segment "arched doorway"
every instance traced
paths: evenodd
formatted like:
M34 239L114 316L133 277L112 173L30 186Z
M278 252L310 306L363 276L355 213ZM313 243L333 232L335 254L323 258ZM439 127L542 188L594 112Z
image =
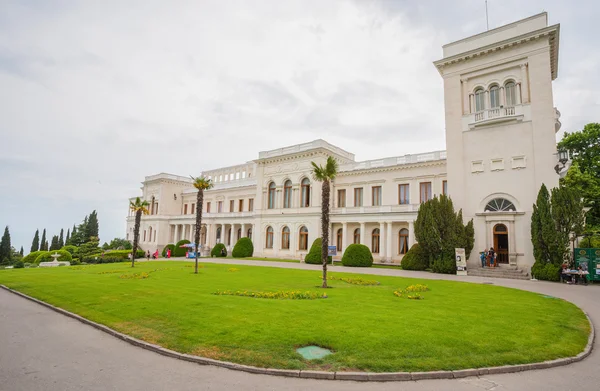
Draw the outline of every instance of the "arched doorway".
M509 248L508 231L506 225L502 224L496 224L493 229L494 239L494 249L497 255L497 262L502 263L509 264Z

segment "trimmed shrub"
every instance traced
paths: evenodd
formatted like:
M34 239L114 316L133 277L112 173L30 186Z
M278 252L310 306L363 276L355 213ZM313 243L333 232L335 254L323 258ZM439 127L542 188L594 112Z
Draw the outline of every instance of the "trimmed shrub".
M34 268L38 267L38 265L34 263L24 263L24 267L27 268Z
M305 258L305 263L312 264L322 264L321 251L322 242L322 238L316 238L312 245L309 252ZM327 263L330 264L332 263L332 257L329 255Z
M402 269L407 270L411 270L422 271L427 269L428 263L424 252L418 243L415 243L410 249L403 257L401 261L401 265Z
M554 265L551 263L545 263L536 261L532 267L531 272L532 276L538 280L555 281L555 282L560 280L560 272L561 266Z
M121 259L128 260L132 250L109 250L104 253L104 256L116 257L120 257ZM143 250L139 249L136 252L136 258L143 258L145 257L145 253ZM97 256L97 254L93 254L89 256ZM102 254L101 252L100 255Z
M78 247L73 245L67 245L65 246L64 246L60 249L63 250L68 251L72 256L78 251Z
M232 256L235 258L239 258L252 257L253 253L253 245L251 239L245 237L241 237L235 245L232 251Z
M171 256L173 256L174 252L175 245L173 244L168 244L163 248L162 255L162 256L166 258L167 256L167 250L170 249L171 251Z
M24 263L35 263L36 260L38 256L44 253L47 253L47 251L35 251L30 253L22 259Z
M191 243L188 239L183 239L176 243L173 250L172 251L171 256L174 257L184 257L188 251L188 249L186 248L180 248L181 245Z
M13 266L15 269L24 268L24 262L20 260L18 261L16 261Z
M94 264L115 263L125 262L129 261L120 257L104 256L96 255L98 256L88 256L84 257L83 262L83 263L90 264Z
M363 267L371 267L373 263L373 257L370 250L366 245L360 244L350 244L346 249L342 257L342 266Z
M62 262L71 262L72 260L71 254L68 251L64 250L52 250L54 251L43 252L45 253L41 254L36 258L35 263L38 264L41 262L51 262L55 259L54 258L50 256L55 253L59 254L61 256L57 258L57 261Z
M225 246L223 243L219 243L215 245L211 251L211 257L226 257L227 255L227 251ZM222 255L222 250L224 250L224 255Z
M444 257L435 260L431 266L432 272L436 273L445 274L456 274L457 269L456 268L456 262L454 258L450 257Z

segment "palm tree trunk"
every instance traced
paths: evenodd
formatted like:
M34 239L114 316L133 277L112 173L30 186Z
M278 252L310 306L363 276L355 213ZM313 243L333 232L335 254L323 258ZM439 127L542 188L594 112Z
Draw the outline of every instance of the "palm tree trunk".
M322 287L327 289L327 266L328 256L329 234L329 212L330 190L330 183L328 180L324 180L322 184L322 214L321 218L322 242L322 247L321 251L323 270L323 280Z
M202 217L203 201L203 189L198 189L197 197L196 210L196 218L195 241L195 274L199 273L198 272L198 259L199 257L198 250L200 238L201 226Z
M131 267L133 268L134 267L135 259L137 251L139 239L139 232L141 220L142 210L140 209L136 211L134 229L134 236L132 252L132 263Z

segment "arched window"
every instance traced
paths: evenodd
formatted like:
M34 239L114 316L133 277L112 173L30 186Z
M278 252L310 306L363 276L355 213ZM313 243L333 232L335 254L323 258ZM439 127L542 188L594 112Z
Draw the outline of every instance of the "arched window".
M341 251L342 250L343 240L343 229L341 228L337 230L337 239L336 243L337 251Z
M286 225L282 230L282 241L281 248L286 250L290 248L290 230Z
M402 254L406 254L408 250L408 239L409 233L408 229L404 228L399 231L399 242L398 249L399 249L398 253L402 255Z
M217 243L220 243L221 241L222 231L221 227L218 227L216 231L216 239Z
M371 249L372 253L379 253L380 251L380 230L377 228L372 231L372 247Z
M252 239L252 228L249 228L247 232L247 237L250 239Z
M354 231L354 244L360 244L360 239L361 241L360 234L361 236L360 228L356 228Z
M304 178L301 183L301 207L309 207L310 205L310 182L308 178Z
M265 247L268 249L272 249L273 247L273 228L270 226L268 226L266 232L266 243Z
M503 198L495 198L486 204L484 211L488 212L505 212L509 211L516 212L516 208L513 203Z
M299 250L307 250L308 248L308 229L304 226L300 229L299 234Z
M514 82L510 81L505 84L505 94L506 106L509 107L515 106L517 104L516 97L516 86Z
M284 198L283 207L286 208L291 208L292 206L292 182L288 179L284 184Z
M485 107L485 92L483 88L479 88L475 90L475 108L476 112L484 111Z
M275 207L275 201L276 187L274 182L272 182L269 184L268 193L268 209L274 209Z
M227 232L227 244L228 246L231 245L232 232L232 228L229 228Z
M500 91L499 86L495 85L490 88L490 107L493 108L499 108L500 106Z

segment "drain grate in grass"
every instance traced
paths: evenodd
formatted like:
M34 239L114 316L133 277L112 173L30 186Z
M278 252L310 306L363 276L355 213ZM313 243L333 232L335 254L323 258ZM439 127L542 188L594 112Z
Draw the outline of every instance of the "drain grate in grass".
M296 351L306 359L309 360L320 359L324 357L333 353L331 350L314 345L307 346L296 349Z

